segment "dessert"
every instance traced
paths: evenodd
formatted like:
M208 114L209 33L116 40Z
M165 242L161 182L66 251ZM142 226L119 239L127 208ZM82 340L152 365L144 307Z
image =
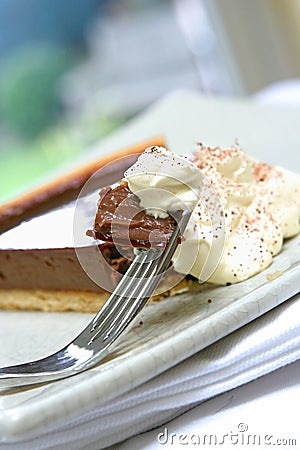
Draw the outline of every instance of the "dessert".
M299 176L281 168L275 168L254 160L244 153L237 144L228 149L212 148L199 144L196 152L188 157L202 172L204 178L201 182L201 197L180 246L173 259L173 266L167 277L182 273L181 282L158 297L169 296L186 289L200 280L224 285L242 281L265 269L280 250L284 239L299 233L300 201L300 180ZM160 194L165 190L170 191L169 177L136 176L150 154L168 152L158 147L146 151L136 165L127 170L136 159L110 172L103 183L99 180L99 186L106 186L100 193L100 201L93 229L89 228L89 235L79 251L95 267L99 268L99 248L106 264L100 267L107 279L111 278L110 266L117 273L126 271L134 254L134 246L158 245L168 239L174 225L174 217L168 214L170 200L172 205L175 197L152 196L154 186ZM18 309L97 311L110 294L91 279L82 268L78 260L78 250L72 242L49 246L54 229L52 234L47 233L45 246L36 247L31 243L21 246L9 239L4 244L6 232L0 238L0 307ZM33 214L35 200L22 209L22 202L15 203L13 208L0 208L0 224L3 230ZM120 203L126 206L118 220L112 220L110 199L117 193L122 196ZM32 221L44 220L49 230L49 221L57 222L54 211ZM120 233L125 219L134 219L129 235ZM179 205L190 201L184 189L175 195ZM67 212L68 208L59 209L59 226L64 223L69 232L72 222L62 218L62 211ZM199 182L189 174L185 181L195 189L194 180L199 189ZM111 223L114 227L121 225L115 234L119 239L111 238ZM117 187L107 187L122 178L124 171L126 176ZM33 234L26 231L26 223L20 225L27 236ZM40 201L43 210L47 209L47 202ZM54 190L51 195L51 202L56 202ZM159 231L158 235L152 234L152 227ZM39 222L38 228L43 231L43 223ZM152 166L152 174L159 171ZM150 195L146 195L151 185ZM16 235L21 235L15 227ZM43 198L43 194L34 198Z
M107 242L123 257L124 267L128 267L135 254L137 248L164 248L173 234L176 223L184 210L192 211L198 202L202 184L202 174L199 170L190 160L171 153L162 147L153 146L146 149L139 157L136 163L125 172L125 178L115 187L106 187L100 190L93 230L88 230L87 234L100 242ZM110 279L119 280L119 275L109 260L105 258L109 265L105 274L94 270L90 263L79 255L83 267L95 282L106 289L107 283L107 276L110 272ZM177 274L170 267L164 275L164 282L156 289L156 294L163 294L179 284L181 290L184 277ZM103 244L100 244L99 248L103 255Z
M68 311L97 311L110 295L89 278L79 263L72 236L73 222L73 211L70 205L70 214L65 214L69 209L65 204L72 204L87 179L101 168L99 176L94 177L94 184L89 185L92 190L119 181L126 169L134 163L139 155L147 146L155 144L162 145L163 141L159 136L94 161L70 172L7 203L0 206L0 309L16 309ZM115 267L121 266L125 270L123 257L110 246L105 244L104 250L105 256ZM79 251L93 260L95 254L95 247L89 240Z
M270 265L274 256L281 250L284 239L294 236L299 232L300 206L300 176L281 168L273 167L255 160L243 152L239 145L235 145L228 149L212 148L199 144L197 152L190 156L195 165L201 170L205 178L202 184L201 197L194 211L180 246L173 259L174 270L185 275L190 275L202 282L207 281L212 283L225 285L242 281L260 272ZM152 207L156 204L165 212L169 208L164 201L159 200L160 192L169 188L169 177L160 177L159 182L153 183L149 173L156 173L160 165L158 154L167 154L166 150L153 147L143 153L133 167L126 171L125 178L128 185L118 187L123 190L124 197L128 198L135 193L140 199L141 205L148 208L148 217L160 215L159 210ZM95 221L95 235L107 240L107 235L101 234L103 211L100 198L100 205ZM177 177L188 180L193 185L192 177L179 172ZM159 187L157 199L153 190L147 191L149 186ZM208 263L215 243L214 259ZM105 219L105 230L109 228L109 221ZM157 159L156 165L152 162L151 158ZM133 238L132 245L138 245ZM147 198L144 192L150 192ZM127 221L123 217L124 227Z
M175 219L171 214L184 209L193 210L199 200L202 184L202 175L195 165L187 159L171 153L162 147L153 146L146 149L139 157L136 163L125 172L123 181L113 189L109 187L104 188L100 191L97 211L92 235L97 239L122 244L126 243L135 247L163 246L170 238L175 225Z

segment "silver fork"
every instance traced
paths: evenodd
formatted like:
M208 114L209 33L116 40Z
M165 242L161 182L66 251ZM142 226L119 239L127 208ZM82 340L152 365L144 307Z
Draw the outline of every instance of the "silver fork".
M90 368L102 360L116 345L124 334L128 330L155 290L169 265L172 257L177 247L179 240L185 229L191 215L191 211L185 209L180 215L170 240L164 249L157 249L139 250L131 265L114 291L101 309L86 327L73 341L57 352L44 358L30 362L0 369L0 388L7 388L24 386L56 380L71 376Z

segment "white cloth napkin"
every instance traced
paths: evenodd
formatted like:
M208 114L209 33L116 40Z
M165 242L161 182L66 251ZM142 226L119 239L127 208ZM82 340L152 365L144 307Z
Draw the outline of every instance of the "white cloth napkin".
M114 450L169 450L200 447L201 448L213 448L240 449L245 447L252 450L260 450L277 446L296 450L300 448L300 440L299 417L295 412L293 405L298 404L300 399L300 359L264 376L212 398L159 427L137 435L113 447Z
M132 436L160 425L179 415L205 400L262 376L300 358L300 295L298 295L247 325L144 384L104 405L94 405L92 409L79 416L64 422L54 428L22 442L0 444L0 449L11 450L40 450L44 449L75 450L96 450L112 446Z

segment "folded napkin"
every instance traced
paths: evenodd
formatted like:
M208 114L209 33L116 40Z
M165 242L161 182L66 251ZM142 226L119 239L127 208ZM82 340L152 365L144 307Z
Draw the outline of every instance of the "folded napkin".
M213 448L224 447L241 449L245 445L252 450L260 450L269 446L282 445L290 449L299 449L300 436L299 417L292 406L300 397L300 360L296 361L255 380L218 395L202 403L161 426L137 435L111 447L110 450L154 450L188 448L194 448L195 445Z
M94 404L92 408L84 413L65 421L45 432L18 443L0 443L0 449L11 450L39 450L43 449L76 450L96 450L112 446L132 436L163 424L205 400L262 376L300 358L300 296L299 294L250 323L147 382L106 404Z

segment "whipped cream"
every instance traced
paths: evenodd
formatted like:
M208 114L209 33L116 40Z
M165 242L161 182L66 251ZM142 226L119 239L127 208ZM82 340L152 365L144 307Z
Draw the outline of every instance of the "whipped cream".
M194 210L191 219L185 232L183 242L178 247L173 259L174 268L179 273L190 274L202 281L207 281L218 284L227 284L242 281L260 272L270 265L273 257L281 250L284 239L295 235L299 232L300 204L300 176L279 167L273 167L255 160L248 155L237 145L228 149L210 148L200 144L192 159L194 163L202 172L202 177L193 164L185 165L187 160L179 157L160 147L151 147L142 154L136 164L124 174L131 190L140 197L142 206L151 214L164 217L167 211L179 209L182 202ZM173 195L167 196L160 195L165 190ZM176 165L182 159L185 163Z
M274 256L281 250L284 239L295 235L300 231L299 223L300 213L300 176L280 167L272 167L267 164L256 161L248 155L237 145L225 150L218 148L210 148L200 144L194 157L194 161L206 178L202 191L203 202L197 205L193 215L194 226L198 231L200 242L199 250L195 261L188 273L200 279L219 284L235 283L246 279L260 272L270 265ZM211 251L213 240L211 227L207 225L210 207L207 209L210 200L209 191L209 185L213 188L222 204L225 222L225 236L223 252L214 271L210 274L206 271L207 277L203 276L207 259ZM174 262L175 270L183 273L190 254L190 249L197 244L195 233L187 230L185 239L182 244L179 258Z
M182 157L170 152L162 147L153 146L148 148L141 154L136 163L125 172L124 176L130 190L140 198L141 206L150 214L156 217L164 218L168 216L168 211L173 211L187 209L193 210L199 200L202 183L202 174L196 166L186 158Z

